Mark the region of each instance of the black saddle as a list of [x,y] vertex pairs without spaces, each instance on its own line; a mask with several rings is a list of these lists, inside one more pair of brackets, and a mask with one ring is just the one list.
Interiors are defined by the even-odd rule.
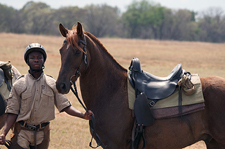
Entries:
[[161,99],[163,99],[173,94],[176,89],[178,81],[182,78],[185,72],[182,68],[182,64],[178,64],[167,77],[159,77],[151,74],[142,70],[141,71],[141,67],[140,62],[138,58],[133,58],[130,65],[128,78],[130,83],[133,87],[135,90],[136,99],[134,105],[134,112],[136,119],[137,124],[134,127],[133,131],[135,135],[133,135],[132,140],[132,149],[136,149],[139,148],[139,143],[142,137],[143,141],[143,148],[145,148],[145,143],[144,132],[145,126],[149,126],[153,125],[154,121],[154,118],[151,112],[151,108],[155,103]]
[[129,76],[128,74],[129,81],[133,87],[134,87],[136,92],[140,92],[135,94],[137,95],[140,93],[144,92],[149,99],[156,100],[165,98],[171,95],[175,90],[177,86],[177,82],[181,79],[184,74],[185,70],[182,69],[182,65],[180,64],[177,65],[167,77],[159,77],[149,73],[142,70],[141,69],[140,60],[137,58],[133,58],[130,65],[129,70]]

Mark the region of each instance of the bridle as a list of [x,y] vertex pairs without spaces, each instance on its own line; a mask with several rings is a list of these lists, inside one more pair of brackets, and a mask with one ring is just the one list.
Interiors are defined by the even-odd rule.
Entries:
[[81,60],[80,64],[76,71],[76,72],[72,77],[71,75],[70,82],[74,82],[73,79],[74,77],[77,78],[81,75],[80,71],[81,65],[82,67],[83,61],[87,66],[88,64],[87,52],[86,47],[86,39],[84,35],[84,40],[79,40],[78,43],[80,43],[84,45],[83,51],[81,52],[83,52],[83,56]]
[[[84,40],[79,40],[78,43],[80,43],[84,45],[83,52],[83,56],[80,64],[78,68],[77,69],[76,73],[70,78],[71,88],[70,88],[71,90],[77,98],[80,103],[87,113],[88,111],[88,110],[83,103],[79,97],[77,90],[77,88],[75,83],[76,82],[72,80],[73,78],[73,77],[77,78],[81,75],[80,70],[81,67],[83,62],[87,65],[88,65],[88,60],[86,47],[87,43],[86,45],[86,39],[84,35]],[[89,145],[92,148],[96,148],[100,146],[103,148],[105,148],[105,146],[102,142],[99,136],[96,132],[95,127],[95,119],[94,115],[91,115],[91,120],[89,120],[89,125],[92,137],[90,142]],[[94,137],[97,143],[97,146],[95,147],[92,146],[92,143]]]

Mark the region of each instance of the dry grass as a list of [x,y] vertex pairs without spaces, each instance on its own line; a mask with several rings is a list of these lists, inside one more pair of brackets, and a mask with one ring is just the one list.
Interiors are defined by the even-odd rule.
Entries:
[[[198,73],[200,77],[211,76],[218,76],[225,77],[224,69],[225,71],[225,44],[219,44],[196,42],[163,41],[130,39],[116,39],[101,38],[99,39],[112,55],[123,67],[128,68],[130,62],[133,57],[138,57],[142,64],[142,69],[158,76],[167,76],[176,64],[182,63],[184,69],[193,73]],[[0,46],[1,61],[6,61],[10,60],[13,65],[23,74],[27,73],[28,68],[23,59],[25,47],[32,42],[39,42],[46,48],[48,55],[46,66],[45,73],[51,75],[55,78],[57,78],[60,65],[60,56],[58,51],[61,46],[64,39],[62,37],[34,35],[16,34],[11,34],[1,33],[0,36],[1,41]],[[56,119],[51,124],[51,136],[50,149],[70,149],[72,148],[81,149],[89,148],[88,145],[91,137],[88,126],[88,121],[83,120],[69,116],[64,113],[56,113]],[[84,111],[75,98],[70,92],[67,96],[78,110]],[[203,141],[188,147],[185,149],[205,149]]]

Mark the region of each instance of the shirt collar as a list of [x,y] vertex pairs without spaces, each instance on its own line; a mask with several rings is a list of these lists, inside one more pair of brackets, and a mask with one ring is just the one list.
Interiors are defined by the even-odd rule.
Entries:
[[38,77],[40,78],[35,79],[37,78],[33,78],[35,77],[29,72],[31,71],[27,71],[30,73],[28,73],[29,77],[33,79],[34,80],[39,80],[43,77],[44,73],[43,71],[42,74]]

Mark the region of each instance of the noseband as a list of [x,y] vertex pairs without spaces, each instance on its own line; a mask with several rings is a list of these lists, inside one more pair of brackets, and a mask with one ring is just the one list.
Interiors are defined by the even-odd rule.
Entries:
[[88,64],[87,53],[86,47],[87,43],[86,45],[86,39],[84,35],[84,40],[79,40],[78,43],[80,43],[84,45],[83,52],[83,57],[79,66],[77,69],[76,73],[72,76],[71,75],[70,81],[71,83],[74,82],[73,79],[74,77],[77,78],[81,75],[80,70],[81,67],[83,62],[83,60],[86,65]]

